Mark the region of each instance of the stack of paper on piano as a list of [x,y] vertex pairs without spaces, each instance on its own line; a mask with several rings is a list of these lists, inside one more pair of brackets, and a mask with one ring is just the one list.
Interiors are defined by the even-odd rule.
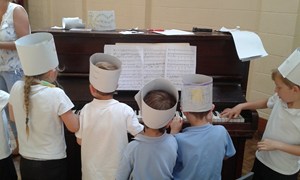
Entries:
[[224,27],[223,27],[219,30],[222,32],[227,32],[231,33],[233,38],[238,56],[241,61],[248,61],[257,58],[263,57],[268,55],[268,54],[265,50],[261,40],[259,36],[256,33],[248,31],[242,31],[238,29],[228,29]]

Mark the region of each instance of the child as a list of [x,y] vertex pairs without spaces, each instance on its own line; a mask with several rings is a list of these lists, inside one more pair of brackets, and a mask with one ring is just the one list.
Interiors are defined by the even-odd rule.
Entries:
[[248,102],[240,104],[231,109],[226,109],[220,114],[230,118],[235,117],[240,114],[241,111],[247,109],[253,109],[271,108],[272,110],[264,133],[262,139],[257,145],[256,158],[252,170],[254,173],[254,179],[258,179],[262,180],[267,179],[292,179],[297,180],[298,173],[300,168],[299,162],[300,150],[300,75],[300,48],[298,48],[275,70],[272,73],[272,78],[275,83],[275,94],[268,99],[259,100],[254,102]]
[[145,125],[144,134],[139,134],[136,136],[134,141],[130,142],[126,148],[119,167],[116,180],[127,180],[130,176],[134,179],[151,179],[155,180],[162,179],[166,180],[173,178],[172,173],[176,160],[178,147],[175,138],[171,135],[166,133],[166,129],[175,114],[178,98],[178,92],[174,86],[168,80],[162,79],[156,79],[145,85],[135,96],[135,98],[141,111],[144,124]]
[[64,135],[64,123],[70,132],[76,132],[79,127],[78,117],[71,111],[73,104],[63,90],[53,85],[57,77],[57,73],[58,61],[53,36],[49,33],[35,33],[22,37],[16,41],[16,45],[17,49],[25,75],[25,80],[16,82],[13,86],[10,94],[9,105],[11,120],[15,121],[18,133],[19,145],[19,152],[21,156],[20,165],[20,169],[22,180],[41,180],[66,179],[67,170],[66,169],[66,145]]
[[[197,74],[185,75],[183,78],[183,87],[181,91],[181,107],[183,112],[191,126],[183,129],[182,133],[174,134],[178,144],[178,156],[175,168],[174,169],[174,179],[208,179],[221,180],[221,175],[223,160],[233,156],[236,152],[230,136],[226,129],[220,125],[212,125],[212,111],[215,107],[212,103],[212,87],[213,81],[211,77]],[[171,133],[179,132],[179,129],[174,129],[174,125],[171,125]]]
[[96,53],[90,57],[90,87],[90,92],[94,98],[93,101],[84,106],[80,113],[80,130],[76,133],[77,141],[81,146],[82,174],[82,179],[85,180],[99,180],[101,179],[106,180],[115,179],[116,171],[124,149],[128,143],[127,131],[134,136],[143,130],[143,125],[140,124],[132,108],[129,106],[112,98],[117,87],[121,69],[121,61],[115,57],[106,54]]
[[4,91],[0,90],[0,143],[1,141],[0,150],[0,179],[7,180],[16,180],[18,179],[13,161],[11,154],[12,153],[9,144],[8,130],[6,112],[5,114],[4,107],[8,104],[9,94]]

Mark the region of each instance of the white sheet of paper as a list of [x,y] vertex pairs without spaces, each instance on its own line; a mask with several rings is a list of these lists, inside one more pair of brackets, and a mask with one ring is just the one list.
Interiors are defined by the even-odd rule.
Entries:
[[121,31],[118,33],[122,34],[126,34],[124,35],[129,34],[142,34],[145,32],[137,31]]
[[237,28],[235,29],[228,29],[223,27],[219,30],[223,32],[227,32],[231,33],[234,41],[238,56],[241,61],[248,61],[257,58],[263,57],[268,55],[268,54],[265,50],[262,42],[260,38],[256,33],[248,31],[242,31]]
[[165,35],[170,35],[168,36],[175,35],[194,35],[194,33],[192,32],[184,31],[175,29],[171,29],[171,30],[158,31],[154,31],[152,32]]

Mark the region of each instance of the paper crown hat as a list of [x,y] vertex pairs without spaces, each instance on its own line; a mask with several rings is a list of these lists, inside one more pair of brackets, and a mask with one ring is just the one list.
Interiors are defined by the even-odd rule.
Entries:
[[[120,76],[122,63],[119,59],[113,56],[107,54],[101,53],[94,53],[90,58],[90,73],[89,78],[90,82],[97,90],[105,93],[109,93],[113,92],[117,89],[118,85],[118,81]],[[116,66],[118,68],[114,70],[106,70],[98,67],[97,64],[101,62],[106,62]]]
[[[163,127],[167,125],[169,122],[174,116],[176,111],[178,99],[178,92],[176,88],[171,82],[167,80],[162,78],[158,78],[158,79],[153,80],[148,83],[135,95],[135,99],[141,111],[144,124],[148,127],[154,129],[158,129]],[[163,90],[169,93],[175,97],[176,99],[176,104],[171,108],[167,110],[158,110],[154,109],[149,106],[144,102],[144,98],[147,94],[149,92],[153,90]]]
[[0,110],[1,112],[3,108],[7,105],[9,97],[9,94],[6,92],[2,90],[0,90]]
[[182,78],[183,83],[181,91],[181,107],[183,112],[203,112],[207,111],[211,109],[213,105],[212,103],[213,83],[213,78],[205,75],[197,74],[192,74],[188,75],[184,75]]
[[17,50],[21,63],[25,75],[32,76],[42,74],[48,72],[48,71],[57,67],[59,63],[58,64],[58,59],[54,42],[53,35],[49,33],[34,33],[22,37],[15,41],[16,46]]
[[284,78],[286,78],[292,82],[298,85],[300,85],[300,48],[298,48],[281,64],[278,68],[279,72],[281,73]]

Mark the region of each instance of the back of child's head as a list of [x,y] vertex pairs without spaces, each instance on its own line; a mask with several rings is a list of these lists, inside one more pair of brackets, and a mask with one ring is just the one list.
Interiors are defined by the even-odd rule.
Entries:
[[212,97],[213,80],[212,77],[200,74],[191,74],[187,75],[184,75],[182,78],[183,83],[181,91],[181,110],[184,112],[189,112],[193,113],[198,117],[203,117],[213,108]]
[[117,89],[118,85],[118,81],[120,76],[122,63],[119,59],[113,56],[107,54],[101,53],[94,53],[90,58],[90,69],[89,78],[91,85],[95,88],[100,92],[105,93],[112,93]]
[[157,110],[167,110],[171,108],[176,104],[176,100],[174,96],[167,92],[162,90],[154,90],[149,92],[148,92],[144,98],[144,102],[150,107]]
[[161,78],[149,82],[135,95],[135,99],[140,109],[142,114],[142,118],[145,125],[146,126],[153,129],[159,129],[165,127],[172,119],[174,117],[177,106],[178,98],[178,92],[175,86],[168,80]]
[[[274,77],[278,77],[282,79],[284,83],[290,87],[294,86],[295,85],[299,87],[300,85],[300,48],[297,48],[283,63],[279,66],[277,70],[273,71],[272,76],[273,81],[276,78]],[[277,74],[279,73],[280,75]]]

